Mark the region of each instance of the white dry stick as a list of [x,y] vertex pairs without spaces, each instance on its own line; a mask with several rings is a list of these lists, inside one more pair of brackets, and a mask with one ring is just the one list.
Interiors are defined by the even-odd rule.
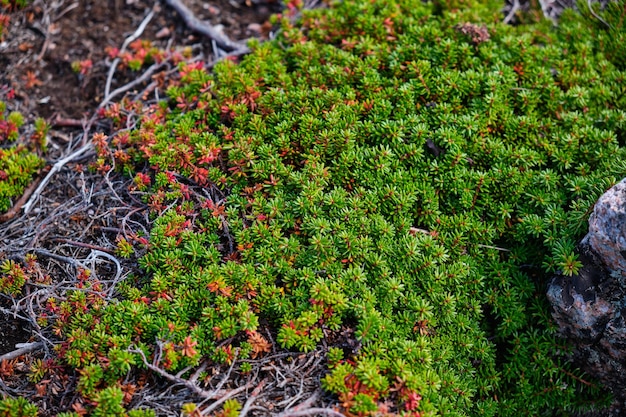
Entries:
[[[557,23],[555,17],[550,14],[550,10],[552,6],[552,1],[550,0],[539,0],[544,17],[550,20],[555,24]],[[549,1],[549,4],[546,2]]]
[[105,106],[116,96],[127,91],[144,82],[148,80],[153,74],[157,70],[164,66],[164,63],[155,63],[146,70],[142,75],[131,82],[125,85],[118,88],[109,94],[104,96],[105,97],[98,107],[99,109]]
[[37,350],[44,346],[42,342],[34,342],[32,343],[28,343],[20,344],[16,345],[17,349],[13,351],[0,356],[0,362],[12,360],[27,353]]
[[[120,53],[124,53],[129,44],[139,38],[154,15],[156,10],[152,9],[148,15],[144,19],[139,26],[135,32],[125,40],[120,50]],[[119,58],[115,58],[110,67],[107,77],[104,93],[105,98],[109,97],[109,94],[112,80],[118,64],[120,60]]]
[[608,23],[601,17],[595,12],[591,4],[592,1],[591,0],[587,0],[587,4],[590,12],[591,14],[605,25],[610,29],[611,29],[611,25]]
[[55,163],[52,167],[50,171],[46,176],[41,182],[37,188],[33,193],[26,204],[23,206],[24,214],[28,214],[39,197],[39,196],[53,176],[65,165],[75,159],[92,149],[92,143],[89,142],[82,146],[71,154]]
[[282,414],[296,412],[304,409],[308,409],[317,401],[319,397],[319,393],[318,392],[314,392],[309,398],[297,405],[292,408],[286,406],[286,410]]
[[276,417],[295,417],[318,416],[325,416],[323,415],[334,417],[346,417],[344,414],[328,408],[308,408],[310,409],[305,409],[298,411],[286,411],[277,415]]
[[508,24],[512,19],[515,15],[515,13],[519,10],[520,6],[519,0],[513,0],[513,5],[512,3],[511,9],[503,21],[503,23]]
[[120,263],[115,256],[105,252],[98,250],[93,250],[90,254],[86,261],[91,261],[92,271],[96,270],[95,262],[100,256],[109,260],[115,265],[116,269],[115,277],[113,279],[107,292],[107,295],[109,299],[113,297],[113,294],[120,280],[122,273],[122,267]]
[[498,250],[499,251],[510,252],[511,250],[504,248],[489,245],[479,244],[476,246],[483,248]]
[[201,411],[201,415],[207,415],[213,411],[218,407],[229,399],[248,389],[249,388],[249,384],[230,390],[212,404]]
[[148,362],[148,361],[143,351],[139,349],[134,349],[132,348],[127,350],[131,353],[136,353],[140,355],[145,366],[152,371],[156,373],[162,377],[174,383],[182,385],[200,397],[208,399],[213,399],[213,393],[207,391],[203,389],[197,385],[182,378],[177,377],[168,373],[162,369]]
[[114,280],[116,284],[119,279],[122,272],[122,268],[118,260],[112,255],[108,253],[98,250],[93,250],[90,254],[86,260],[92,262],[92,269],[95,270],[95,260],[99,257],[103,257],[108,259],[115,264],[116,268],[116,274]]
[[250,410],[251,407],[254,402],[260,394],[265,385],[267,381],[268,380],[264,379],[258,385],[252,392],[247,399],[247,400],[242,409],[240,412],[239,417],[245,417]]
[[218,400],[208,408],[212,410],[228,399],[250,388],[250,383],[231,390],[224,390],[218,389],[210,391],[206,391],[191,381],[168,373],[154,364],[149,363],[144,352],[140,349],[136,348],[129,348],[127,352],[139,354],[145,366],[152,371],[164,378],[176,384],[180,384],[198,396],[206,400]]
[[241,54],[249,52],[249,48],[245,44],[233,41],[229,37],[212,25],[206,22],[200,20],[194,15],[192,11],[179,0],[165,0],[165,3],[176,11],[182,18],[190,29],[193,31],[213,39],[220,48],[230,52],[234,52]]

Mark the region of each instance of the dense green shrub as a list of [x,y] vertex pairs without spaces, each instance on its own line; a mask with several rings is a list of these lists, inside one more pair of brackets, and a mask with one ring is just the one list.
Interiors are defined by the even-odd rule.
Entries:
[[[240,64],[222,61],[211,75],[197,64],[181,64],[181,78],[168,89],[169,100],[145,109],[137,129],[116,134],[107,150],[103,136],[97,136],[98,168],[105,169],[112,155],[117,166],[133,176],[156,218],[149,240],[140,236],[135,243],[149,249],[139,262],[146,275],[122,283],[120,302],[108,304],[101,298],[79,290],[50,305],[59,333],[66,338],[59,351],[66,364],[80,369],[79,392],[89,398],[110,398],[116,414],[121,401],[115,383],[144,362],[142,355],[162,358],[158,365],[171,374],[198,363],[202,356],[221,364],[264,356],[270,343],[258,332],[260,318],[270,322],[282,348],[309,351],[325,340],[329,345],[329,371],[321,384],[339,397],[346,414],[364,415],[387,411],[415,415],[566,415],[573,410],[603,405],[600,389],[567,362],[568,347],[557,338],[543,294],[550,273],[575,274],[580,267],[575,248],[596,198],[626,173],[624,131],[626,124],[625,75],[621,68],[622,45],[610,41],[624,32],[614,19],[609,30],[567,11],[556,28],[545,23],[520,27],[503,26],[497,6],[400,0],[395,2],[343,1],[328,9],[306,12],[296,27],[285,17],[278,40],[256,45]],[[107,113],[123,127],[129,111],[116,106]],[[338,342],[346,333],[359,342],[353,351]],[[97,288],[100,283],[86,279],[87,288]],[[126,241],[118,250],[131,255]]]
[[0,417],[36,417],[38,414],[37,407],[29,403],[26,399],[22,398],[4,398],[0,400]]

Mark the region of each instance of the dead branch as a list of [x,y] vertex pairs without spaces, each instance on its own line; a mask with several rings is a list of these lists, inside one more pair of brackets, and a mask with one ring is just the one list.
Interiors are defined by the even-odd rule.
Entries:
[[50,258],[55,259],[59,261],[67,263],[75,267],[78,267],[83,265],[75,259],[60,255],[52,253],[44,249],[33,249],[33,251],[36,255]]
[[16,311],[12,311],[3,307],[0,307],[0,312],[4,313],[7,316],[11,316],[14,318],[18,318],[21,320],[28,322],[29,320],[29,318],[17,313]]
[[179,14],[186,24],[191,30],[200,34],[206,36],[215,41],[220,48],[230,52],[235,52],[239,54],[244,54],[250,51],[248,47],[245,44],[233,41],[226,35],[218,30],[212,25],[207,22],[199,20],[187,6],[186,6],[179,0],[165,0],[165,3],[172,8]]
[[299,411],[286,411],[279,414],[275,417],[301,417],[312,416],[325,415],[333,417],[346,417],[345,415],[337,411],[327,408],[310,408]]
[[21,356],[39,349],[44,346],[42,342],[34,342],[32,343],[27,343],[23,344],[17,349],[11,352],[4,354],[0,356],[0,362],[12,360]]
[[597,19],[610,29],[611,29],[611,25],[608,23],[601,17],[595,12],[591,4],[591,0],[587,0],[587,5],[591,14]]
[[66,118],[60,117],[57,113],[56,116],[52,119],[50,123],[52,127],[83,127],[85,123],[85,121],[78,119]]
[[100,256],[109,260],[115,265],[116,269],[115,277],[113,278],[108,294],[109,297],[112,297],[113,291],[115,290],[116,286],[119,281],[122,274],[122,267],[119,261],[112,255],[107,251],[93,250],[85,261],[91,261],[92,265],[92,271],[96,271],[95,262]]
[[497,250],[499,251],[510,252],[510,250],[508,249],[498,247],[489,245],[477,244],[478,247],[484,248]]
[[513,18],[517,12],[519,10],[520,6],[519,0],[513,0],[513,3],[510,10],[505,18],[504,17],[503,23],[507,24],[510,23]]
[[[126,38],[120,50],[120,54],[125,52],[128,45],[140,37],[143,32],[155,13],[154,7],[147,16],[146,16],[137,29],[133,34]],[[109,99],[109,94],[112,80],[118,64],[121,58],[115,58],[111,65],[108,73],[104,91],[104,97]]]
[[245,417],[254,402],[260,394],[265,385],[267,381],[267,379],[263,379],[252,392],[248,398],[241,411],[239,415],[239,417]]
[[314,392],[308,399],[290,409],[288,406],[284,413],[291,413],[299,411],[306,409],[309,409],[319,398],[319,394],[318,392]]
[[224,395],[209,406],[202,410],[201,414],[206,415],[210,413],[218,407],[229,399],[248,389],[250,386],[250,384],[247,384],[240,387],[227,391]]
[[105,97],[98,107],[100,109],[107,105],[114,97],[127,91],[142,83],[146,82],[153,74],[155,72],[164,66],[164,63],[156,63],[151,66],[139,77],[130,82],[125,85],[118,88],[109,94],[104,96]]
[[92,149],[92,145],[89,141],[71,154],[55,163],[50,170],[44,179],[40,182],[38,187],[33,193],[26,204],[23,205],[24,214],[28,214],[31,210],[33,206],[48,183],[57,172],[64,166],[68,163],[82,155],[88,151]]
[[553,1],[549,0],[548,1],[546,0],[539,0],[540,5],[545,18],[549,19],[550,20],[555,24],[557,23],[557,20],[553,12],[552,14],[553,7],[552,5]]
[[109,254],[113,254],[114,252],[113,250],[109,249],[99,246],[81,242],[71,240],[63,238],[55,238],[51,240],[53,240],[56,242],[64,243],[73,246],[80,247],[102,252]]
[[[228,399],[244,391],[250,387],[250,383],[232,390],[222,390],[219,388],[212,391],[207,391],[192,382],[168,373],[164,370],[155,365],[148,362],[144,352],[139,349],[128,348],[128,351],[140,355],[145,366],[162,377],[172,382],[183,386],[198,396],[206,400],[218,400],[209,407],[210,408],[214,406],[216,407]],[[224,379],[228,379],[228,375],[224,378]]]

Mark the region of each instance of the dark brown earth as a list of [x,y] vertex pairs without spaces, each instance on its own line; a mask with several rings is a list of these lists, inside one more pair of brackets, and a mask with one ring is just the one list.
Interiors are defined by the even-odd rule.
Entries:
[[27,341],[30,337],[30,328],[28,324],[22,320],[16,318],[9,314],[5,314],[4,312],[0,312],[0,321],[2,324],[0,327],[0,355],[15,349],[15,344]]

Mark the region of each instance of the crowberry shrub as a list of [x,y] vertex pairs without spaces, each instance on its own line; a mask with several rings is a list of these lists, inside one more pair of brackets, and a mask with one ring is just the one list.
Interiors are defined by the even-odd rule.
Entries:
[[[275,18],[282,28],[276,41],[251,44],[253,52],[239,63],[224,59],[210,74],[198,63],[181,62],[179,77],[170,82],[166,101],[142,109],[141,120],[131,132],[122,131],[109,142],[116,167],[134,178],[133,185],[149,205],[155,220],[139,264],[144,273],[119,285],[120,300],[108,303],[78,291],[56,306],[58,334],[67,339],[60,350],[62,359],[83,374],[82,394],[121,413],[119,384],[127,371],[142,367],[147,356],[164,372],[183,374],[203,360],[250,369],[249,360],[266,356],[272,346],[259,330],[268,322],[277,348],[308,351],[327,344],[329,370],[320,384],[335,396],[345,415],[447,415],[464,416],[563,415],[607,404],[601,389],[567,360],[568,345],[559,339],[543,294],[546,281],[554,273],[573,275],[580,267],[574,245],[586,232],[587,216],[596,199],[626,173],[624,43],[613,42],[624,34],[619,2],[602,14],[610,29],[568,11],[555,28],[545,22],[516,27],[500,24],[499,4],[444,1],[429,3],[412,1],[376,2],[355,0],[334,3],[330,8],[304,12],[296,24],[289,16]],[[130,242],[120,242],[119,254],[131,254]],[[348,334],[352,348],[335,343]],[[189,415],[200,411],[191,403],[182,411]],[[238,409],[232,403],[223,413]]]

